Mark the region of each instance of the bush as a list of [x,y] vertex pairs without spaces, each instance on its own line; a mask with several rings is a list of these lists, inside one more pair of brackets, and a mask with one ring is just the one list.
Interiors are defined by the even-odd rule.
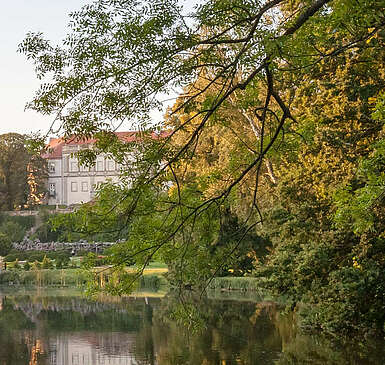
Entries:
[[24,228],[19,224],[15,222],[11,221],[6,221],[1,224],[0,228],[0,232],[4,233],[10,240],[12,242],[21,242],[23,239],[25,235],[26,229]]
[[30,265],[29,261],[26,261],[24,265],[24,270],[29,271],[31,268],[31,263]]
[[[51,285],[60,286],[64,285],[69,286],[74,286],[81,285],[85,284],[86,280],[86,275],[78,270],[58,270],[53,269],[49,270],[40,270],[37,272],[36,270],[22,271],[7,271],[0,273],[0,284],[7,285],[34,285],[49,286]],[[32,264],[35,265],[36,263]]]
[[12,265],[14,269],[19,269],[21,268],[19,262],[19,261],[17,258],[13,263]]
[[220,290],[234,290],[251,291],[255,291],[260,290],[260,279],[256,278],[246,277],[215,277],[210,283],[208,287],[209,289]]
[[53,264],[51,260],[52,259],[50,259],[45,255],[41,264],[42,269],[49,269],[53,268]]
[[0,232],[5,234],[9,238],[11,242],[20,242],[24,237],[27,231],[32,228],[35,224],[35,216],[10,216],[3,214],[0,217]]
[[21,226],[16,223],[8,221],[9,222],[4,222],[0,227],[0,232],[4,234],[8,237],[11,242],[19,242],[23,239],[24,235],[24,232]]
[[142,289],[149,289],[157,291],[158,290],[163,286],[167,285],[167,281],[163,276],[155,275],[144,275],[140,277],[139,284],[139,288]]
[[319,288],[315,288],[306,298],[310,305],[305,307],[302,312],[304,326],[316,327],[329,332],[336,332],[349,334],[352,331],[361,331],[365,332],[369,329],[381,332],[384,328],[385,322],[385,283],[383,279],[385,274],[385,270],[375,263],[369,261],[362,263],[362,267],[344,267],[331,273],[329,277],[329,285]]
[[20,281],[20,276],[18,272],[16,271],[5,271],[0,273],[0,284],[18,284]]
[[11,241],[8,236],[4,233],[0,232],[0,256],[5,256],[11,251],[12,247]]
[[61,269],[68,267],[70,260],[69,256],[60,256],[55,259],[56,268]]
[[30,229],[35,226],[36,218],[35,216],[9,216],[6,221],[10,221],[15,223],[19,225],[26,231]]
[[65,250],[44,252],[40,251],[24,251],[12,250],[6,255],[5,260],[9,262],[14,261],[17,259],[22,260],[27,260],[31,262],[35,261],[43,261],[45,255],[52,260],[59,260],[68,262],[70,256],[69,252]]
[[41,263],[36,260],[32,263],[32,266],[31,266],[33,270],[37,270],[41,268]]
[[36,221],[36,217],[31,215],[32,216],[10,216],[3,213],[4,214],[0,214],[0,225],[7,222],[11,222],[16,223],[22,227],[26,230],[30,229],[34,226]]

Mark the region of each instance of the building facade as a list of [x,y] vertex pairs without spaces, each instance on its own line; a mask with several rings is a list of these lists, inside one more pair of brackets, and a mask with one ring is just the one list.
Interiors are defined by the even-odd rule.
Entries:
[[[48,180],[47,184],[48,196],[47,203],[50,205],[73,205],[88,202],[94,198],[96,189],[99,184],[109,181],[118,182],[120,173],[122,167],[112,159],[104,154],[98,154],[94,166],[90,167],[83,166],[79,164],[76,154],[79,150],[87,148],[92,148],[95,140],[78,140],[74,139],[66,140],[59,138],[55,139],[51,138],[48,147],[48,153],[42,156],[47,159],[48,169]],[[117,137],[127,142],[135,140],[135,132],[117,132]]]

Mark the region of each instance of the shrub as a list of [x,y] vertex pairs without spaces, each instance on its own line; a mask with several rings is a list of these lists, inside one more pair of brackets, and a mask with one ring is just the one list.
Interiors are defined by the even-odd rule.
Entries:
[[32,266],[31,266],[33,270],[37,270],[41,268],[41,266],[40,261],[39,263],[36,259],[32,264]]
[[12,221],[6,221],[1,224],[0,228],[0,232],[4,233],[11,241],[12,242],[21,242],[24,237],[26,231],[27,230],[17,223]]
[[0,256],[5,256],[11,251],[12,247],[11,241],[8,236],[4,233],[0,232]]
[[329,285],[319,288],[315,288],[312,292],[307,295],[306,300],[311,305],[304,307],[302,314],[304,327],[310,326],[323,329],[329,332],[337,332],[349,334],[352,331],[362,331],[366,332],[369,329],[381,332],[384,328],[385,320],[385,283],[383,279],[385,274],[384,268],[369,260],[359,268],[353,267],[344,267],[331,273],[329,277]]
[[24,263],[24,270],[29,271],[31,268],[31,263],[30,265],[29,261],[26,261],[25,265]]
[[246,277],[215,277],[210,283],[208,287],[209,289],[222,290],[232,290],[253,291],[260,290],[260,279],[256,278]]
[[52,259],[50,259],[45,255],[41,264],[42,269],[48,269],[53,268],[53,264],[51,260]]
[[163,276],[155,275],[145,275],[140,277],[139,284],[139,288],[144,289],[158,290],[163,286],[167,285],[167,281]]
[[34,227],[36,221],[36,217],[34,216],[8,216],[7,221],[10,221],[15,223],[19,225],[26,231]]
[[27,260],[32,262],[36,260],[42,262],[45,256],[52,260],[56,260],[60,259],[60,260],[68,262],[70,256],[69,252],[65,250],[44,252],[40,251],[25,251],[11,250],[5,257],[6,261],[11,262],[17,259],[22,260]]
[[56,268],[60,269],[68,267],[70,260],[69,256],[59,256],[59,257],[55,259],[56,267]]
[[18,284],[20,281],[20,276],[18,272],[16,271],[5,271],[0,273],[0,284]]
[[13,263],[13,265],[12,265],[14,269],[20,269],[21,268],[19,262],[19,261],[17,258]]
[[1,225],[7,222],[11,222],[16,223],[22,227],[25,229],[23,230],[28,230],[32,228],[35,224],[36,220],[36,216],[10,216],[3,213],[4,214],[0,214],[0,225]]

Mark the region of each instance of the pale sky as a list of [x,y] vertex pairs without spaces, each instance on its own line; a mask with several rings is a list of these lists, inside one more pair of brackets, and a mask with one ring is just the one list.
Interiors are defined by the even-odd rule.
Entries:
[[[55,43],[60,43],[67,33],[67,25],[69,21],[68,13],[79,9],[84,5],[93,1],[90,0],[0,0],[0,107],[1,111],[0,118],[0,134],[11,132],[26,133],[40,131],[46,135],[53,120],[53,116],[43,116],[30,110],[24,110],[27,102],[31,100],[40,83],[35,76],[33,65],[23,54],[17,53],[18,44],[24,39],[27,32],[42,32],[45,38]],[[181,0],[190,10],[197,0]]]
[[40,130],[45,134],[48,130],[53,117],[44,117],[32,111],[24,111],[25,104],[32,99],[34,92],[39,87],[39,81],[36,79],[32,64],[21,54],[17,53],[18,45],[29,31],[36,32],[43,32],[46,38],[56,43],[63,39],[67,31],[67,26],[69,19],[68,14],[72,11],[80,9],[82,5],[91,2],[89,0],[0,0],[0,107],[1,111],[0,118],[0,134],[9,132],[26,133]]

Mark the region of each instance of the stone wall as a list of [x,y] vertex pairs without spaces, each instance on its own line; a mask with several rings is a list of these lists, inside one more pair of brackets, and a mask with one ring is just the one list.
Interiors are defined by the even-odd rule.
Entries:
[[[4,211],[1,213],[11,216],[29,216],[33,215],[35,216],[39,214],[40,210],[16,210],[14,211]],[[49,209],[43,210],[46,212],[51,214],[60,213],[70,213],[74,212],[74,208],[67,208],[65,209]]]
[[12,243],[14,249],[22,251],[29,251],[33,250],[44,251],[53,251],[66,250],[71,252],[75,254],[80,251],[84,251],[95,252],[95,253],[100,252],[105,249],[110,247],[115,243],[107,242],[99,242],[91,243],[84,241],[75,242],[71,243],[63,242],[50,242],[44,243],[37,240],[32,240],[25,238],[22,242],[18,243]]

